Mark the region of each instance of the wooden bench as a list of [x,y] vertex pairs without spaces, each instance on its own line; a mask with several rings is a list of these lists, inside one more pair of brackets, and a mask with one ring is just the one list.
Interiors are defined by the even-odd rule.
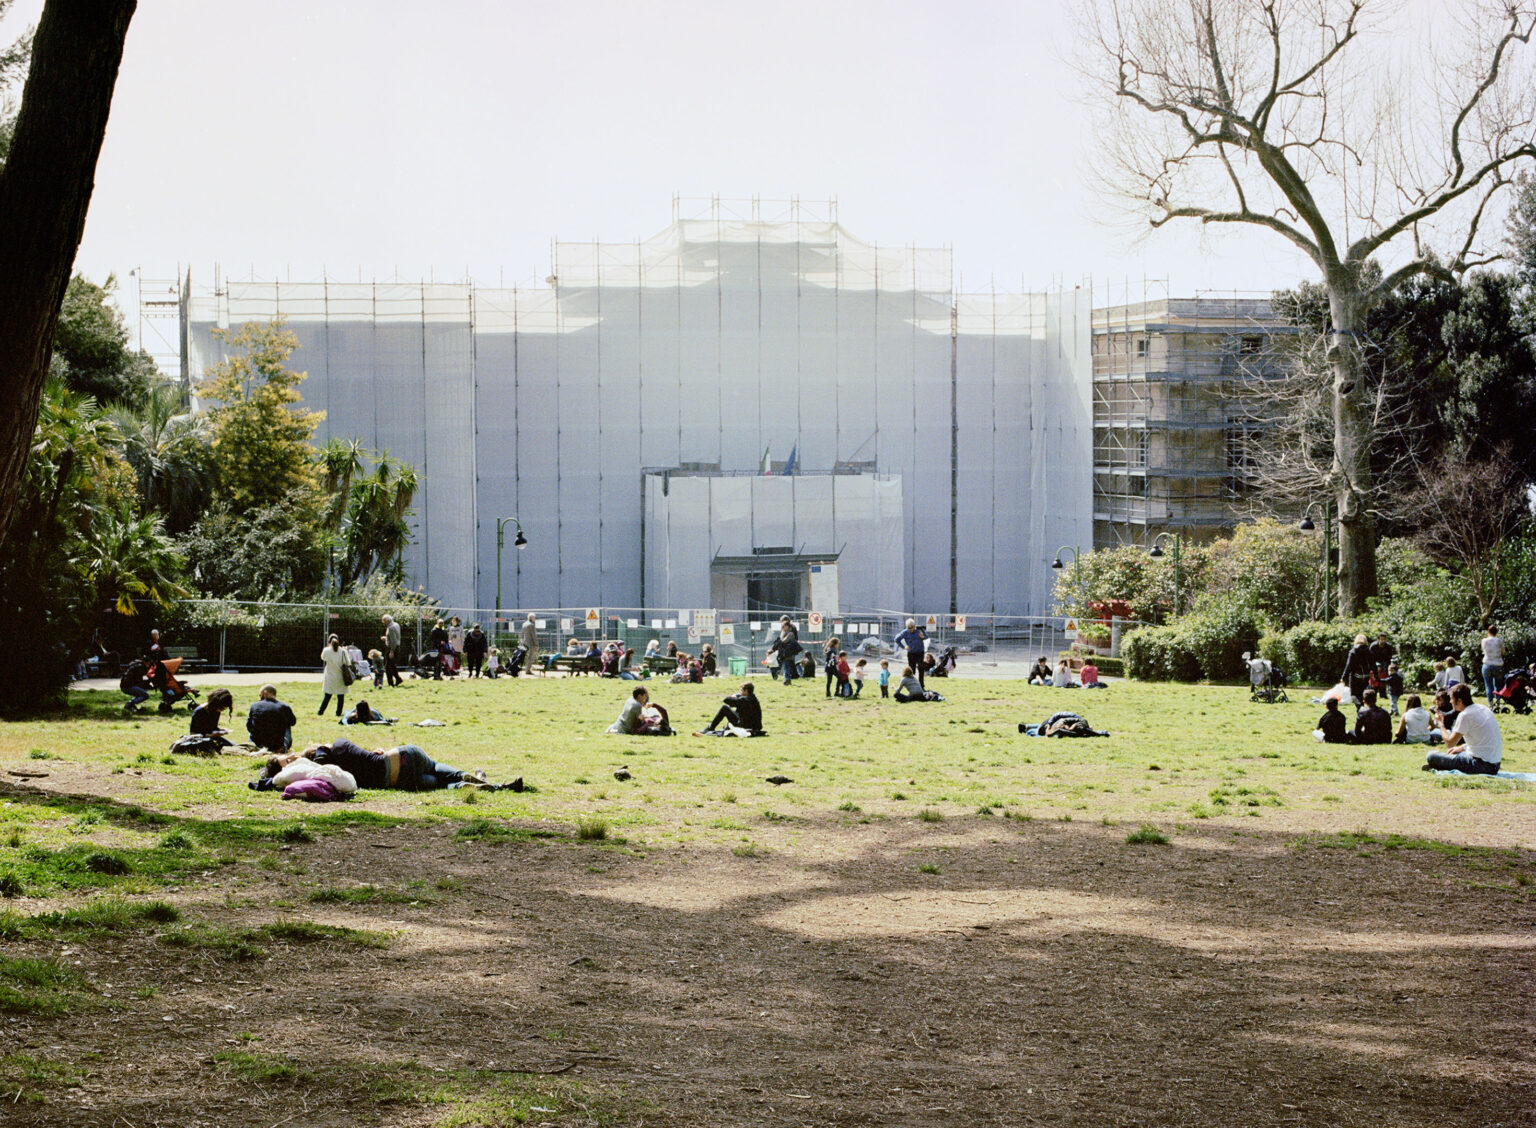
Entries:
[[648,673],[657,674],[670,674],[675,672],[677,667],[677,658],[668,656],[657,655],[643,658],[643,667]]
[[178,672],[192,673],[210,669],[210,664],[199,657],[198,647],[165,647],[166,658],[178,658],[183,659]]
[[553,668],[574,675],[597,674],[601,668],[601,659],[596,657],[589,657],[585,655],[573,656],[560,655],[554,659]]

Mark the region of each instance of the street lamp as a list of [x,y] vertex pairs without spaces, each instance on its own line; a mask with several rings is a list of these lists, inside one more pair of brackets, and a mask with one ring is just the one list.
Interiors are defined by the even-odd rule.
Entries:
[[[1323,601],[1324,620],[1328,622],[1331,618],[1331,589],[1333,585],[1332,566],[1332,552],[1333,502],[1331,498],[1323,504],[1323,540],[1322,563]],[[1312,510],[1319,507],[1314,503],[1308,507],[1297,527],[1303,532],[1312,532],[1316,527],[1310,516]]]
[[513,524],[517,528],[513,546],[520,551],[525,548],[528,543],[517,517],[498,517],[496,526],[497,538],[497,561],[496,565],[497,585],[495,618],[499,621],[501,617],[502,573],[502,552],[504,544],[504,529],[507,524]]
[[1174,581],[1174,610],[1176,619],[1181,614],[1181,572],[1180,567],[1182,538],[1177,532],[1163,532],[1156,535],[1149,551],[1149,557],[1160,559],[1165,555],[1162,544],[1166,539],[1172,542],[1172,550]]

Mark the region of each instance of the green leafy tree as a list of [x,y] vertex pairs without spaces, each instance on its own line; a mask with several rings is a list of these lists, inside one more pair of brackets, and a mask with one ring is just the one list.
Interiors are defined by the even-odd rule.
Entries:
[[181,562],[155,516],[136,516],[134,474],[118,452],[118,438],[107,417],[93,401],[51,382],[46,389],[13,521],[13,535],[0,559],[0,635],[11,640],[27,660],[14,664],[0,710],[21,713],[58,702],[101,614],[113,605],[133,614],[135,598],[165,602],[182,593],[178,583]]
[[143,405],[136,409],[119,406],[110,412],[121,438],[124,455],[135,472],[142,507],[159,511],[172,534],[183,534],[195,524],[210,497],[211,457],[206,416],[190,412],[180,386],[162,383],[152,389]]
[[128,330],[111,297],[118,283],[112,275],[100,286],[77,274],[69,282],[56,326],[51,364],[53,373],[73,390],[91,396],[103,405],[142,406],[160,376],[152,359],[145,352],[130,349]]
[[1319,539],[1287,524],[1266,520],[1238,527],[1231,536],[1214,542],[1206,549],[1208,562],[1203,593],[1196,602],[1197,611],[1219,604],[1246,608],[1282,628],[1317,617],[1321,613],[1325,583]]
[[178,540],[180,550],[186,555],[189,578],[201,593],[212,597],[246,599],[293,599],[323,588],[329,550],[312,517],[313,497],[308,489],[298,488],[289,495],[255,507],[242,507],[222,498],[212,503],[193,529]]
[[374,469],[352,482],[342,535],[345,557],[341,586],[344,590],[357,585],[375,573],[381,573],[388,579],[398,583],[401,579],[401,557],[410,540],[410,530],[407,519],[419,483],[415,467],[394,461],[386,452],[380,455]]
[[310,441],[325,413],[302,409],[299,389],[306,374],[289,370],[286,363],[299,342],[279,318],[265,324],[250,322],[235,330],[215,330],[215,335],[234,351],[227,359],[211,368],[195,388],[198,397],[212,404],[207,413],[214,478],[221,497],[240,509],[257,509],[283,500],[300,503],[313,523],[318,527],[318,476]]

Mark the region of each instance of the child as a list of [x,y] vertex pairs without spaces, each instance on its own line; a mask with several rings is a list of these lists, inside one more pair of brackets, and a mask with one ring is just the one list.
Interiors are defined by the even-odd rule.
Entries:
[[1398,701],[1404,690],[1404,683],[1398,665],[1394,662],[1389,664],[1387,673],[1383,683],[1390,700],[1390,715],[1394,716],[1398,715]]
[[837,682],[836,691],[838,697],[851,697],[853,693],[850,681],[851,670],[849,660],[849,655],[847,651],[839,651],[836,668]]
[[385,673],[383,656],[379,650],[373,649],[368,652],[367,658],[373,673],[373,684],[375,689],[381,689],[384,684]]
[[881,659],[878,680],[882,698],[889,698],[889,693],[890,670],[889,668],[889,660]]
[[861,695],[866,673],[866,659],[860,658],[855,664],[853,671],[853,680],[854,688],[853,697],[857,698]]

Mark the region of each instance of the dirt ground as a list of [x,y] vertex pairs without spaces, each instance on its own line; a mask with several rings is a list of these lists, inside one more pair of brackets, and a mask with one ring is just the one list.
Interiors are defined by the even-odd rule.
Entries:
[[[1125,827],[979,817],[932,823],[835,819],[764,828],[750,857],[711,845],[638,849],[561,837],[468,842],[440,824],[355,829],[282,849],[277,866],[230,866],[165,895],[207,924],[248,924],[290,916],[395,934],[385,950],[299,947],[238,963],[142,937],[6,945],[10,954],[61,955],[113,1001],[56,1018],[0,1017],[0,1053],[81,1062],[81,1073],[42,1104],[0,1103],[6,1126],[437,1124],[443,1107],[381,1097],[365,1103],[345,1080],[360,1066],[412,1062],[429,1070],[530,1071],[621,1100],[606,1110],[567,1109],[548,1122],[674,1125],[1472,1125],[1536,1125],[1536,901],[1527,894],[1536,858],[1512,851],[1457,856],[1433,849],[1325,848],[1288,834],[1211,824],[1160,845],[1128,845]],[[426,879],[423,903],[310,904],[313,889],[361,882],[396,890]],[[247,1046],[303,1062],[301,1077],[252,1080],[218,1067],[216,1055]],[[36,785],[6,784],[13,799]]]

